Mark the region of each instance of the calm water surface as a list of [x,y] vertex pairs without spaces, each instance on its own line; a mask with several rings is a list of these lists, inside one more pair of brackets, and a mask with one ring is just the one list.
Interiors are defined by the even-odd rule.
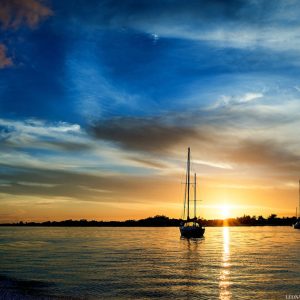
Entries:
[[40,298],[44,295],[58,297],[68,297],[78,299],[144,299],[158,297],[165,299],[286,299],[286,295],[300,295],[300,231],[289,227],[242,227],[206,228],[205,238],[198,241],[179,239],[179,228],[39,228],[1,227],[0,232],[0,292],[3,298],[13,295],[25,295],[29,298]]

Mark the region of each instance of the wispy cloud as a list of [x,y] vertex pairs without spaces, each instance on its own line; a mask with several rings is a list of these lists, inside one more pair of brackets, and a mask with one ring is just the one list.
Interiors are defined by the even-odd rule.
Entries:
[[68,13],[75,19],[77,18],[82,22],[103,28],[115,29],[120,28],[128,28],[156,35],[161,37],[187,39],[205,42],[217,47],[256,48],[265,48],[282,51],[298,49],[300,44],[298,32],[299,12],[299,3],[295,1],[287,3],[283,0],[272,2],[266,0],[260,1],[209,1],[205,0],[184,2],[180,1],[159,2],[142,0],[138,6],[133,6],[131,1],[123,2],[116,0],[108,0],[95,10],[95,1],[90,1],[89,5],[85,5],[85,11],[80,10],[83,1],[78,1],[73,11]]
[[19,182],[15,182],[19,185],[27,186],[32,187],[42,187],[51,188],[57,186],[57,184],[42,183],[38,182],[34,182],[22,181],[17,181]]
[[68,59],[66,63],[66,69],[68,73],[68,83],[73,86],[74,92],[74,98],[76,103],[77,109],[83,117],[93,121],[98,119],[108,114],[113,114],[121,109],[134,110],[138,105],[140,98],[138,95],[128,92],[124,87],[109,80],[108,76],[105,76],[103,68],[99,67],[94,67],[99,64],[99,57],[98,50],[95,45],[87,47],[86,43],[77,40],[76,46],[72,47],[72,51],[68,55]]
[[0,119],[0,138],[2,142],[1,147],[16,148],[26,148],[63,149],[73,151],[84,149],[88,147],[85,142],[83,132],[79,124],[70,124],[63,122],[49,123],[40,120],[30,119],[24,121],[20,121],[5,119]]
[[203,165],[209,166],[214,168],[227,169],[231,169],[234,168],[230,165],[226,163],[216,162],[207,161],[199,160],[193,160],[193,163]]
[[234,96],[222,95],[218,101],[211,107],[214,108],[232,105],[241,104],[247,103],[261,98],[264,96],[263,93],[257,92],[249,92],[239,96]]

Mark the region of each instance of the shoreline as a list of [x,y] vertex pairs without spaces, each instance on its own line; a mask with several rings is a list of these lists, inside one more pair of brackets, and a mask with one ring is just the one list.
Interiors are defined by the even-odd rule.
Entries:
[[[178,227],[185,221],[181,219],[170,218],[162,215],[158,215],[153,217],[149,217],[145,219],[136,220],[114,221],[101,221],[81,219],[79,220],[72,220],[72,219],[60,221],[48,221],[40,222],[22,221],[11,223],[0,223],[0,226],[34,227]],[[293,226],[297,221],[297,217],[284,217],[280,218],[275,214],[271,214],[268,218],[245,215],[241,217],[222,219],[214,219],[210,220],[202,219],[197,220],[203,227],[223,227],[262,226]]]
[[[115,227],[138,228],[136,227],[143,228],[155,228],[178,227],[180,226],[170,225],[165,225],[167,226],[161,225],[156,226],[154,225],[150,226],[136,225],[86,225],[88,226],[82,225],[45,225],[39,224],[33,225],[27,224],[29,225],[8,224],[0,224],[0,227],[62,227],[67,228],[72,227],[81,228],[85,227],[87,228],[108,227]],[[280,224],[276,225],[267,224],[265,225],[204,225],[205,228],[209,227],[213,228],[214,227],[293,227],[293,225],[284,225]]]

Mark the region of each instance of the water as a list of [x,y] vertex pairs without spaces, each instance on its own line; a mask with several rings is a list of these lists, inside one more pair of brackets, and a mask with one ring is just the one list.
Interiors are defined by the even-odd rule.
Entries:
[[300,295],[300,231],[289,227],[242,227],[206,228],[205,239],[196,241],[179,239],[179,228],[60,228],[0,227],[0,287],[1,299],[11,299],[13,295],[28,299],[38,299],[47,296],[56,298],[63,297],[70,299],[145,299],[149,298],[180,299],[286,299],[286,295]]

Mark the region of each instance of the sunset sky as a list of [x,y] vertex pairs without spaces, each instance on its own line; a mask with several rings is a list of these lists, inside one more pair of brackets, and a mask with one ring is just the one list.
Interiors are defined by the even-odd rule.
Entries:
[[75,0],[71,1],[0,0],[0,222],[75,219],[118,220],[142,218],[159,214],[178,218],[182,215],[185,168],[187,148],[191,146],[193,167],[199,179],[200,216],[206,218],[222,218],[222,207],[227,206],[232,217],[245,214],[269,216],[272,212],[282,216],[294,216],[297,203],[300,165],[300,2],[292,0],[223,0]]

